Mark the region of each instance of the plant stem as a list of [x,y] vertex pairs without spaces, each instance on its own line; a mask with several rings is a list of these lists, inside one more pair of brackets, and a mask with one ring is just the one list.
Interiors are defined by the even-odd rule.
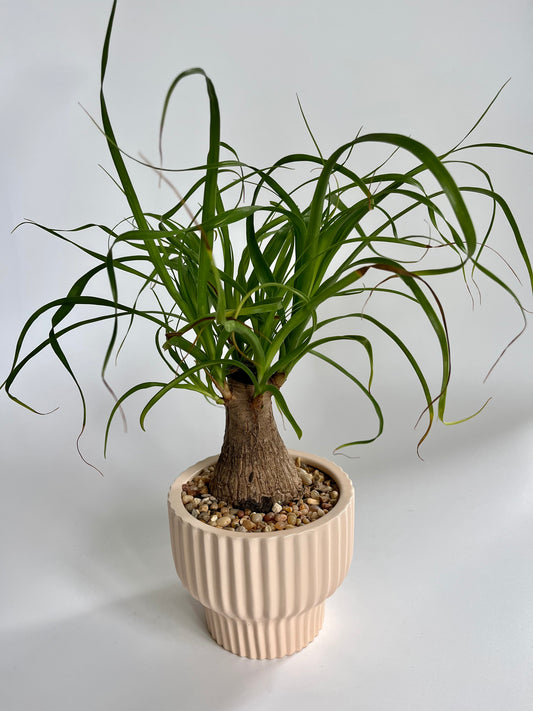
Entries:
[[291,459],[278,431],[273,415],[270,391],[255,397],[253,385],[229,378],[228,383],[232,396],[226,400],[226,427],[223,445],[210,486],[211,494],[237,508],[255,511],[269,511],[275,502],[287,502],[299,497],[303,486],[295,464]]

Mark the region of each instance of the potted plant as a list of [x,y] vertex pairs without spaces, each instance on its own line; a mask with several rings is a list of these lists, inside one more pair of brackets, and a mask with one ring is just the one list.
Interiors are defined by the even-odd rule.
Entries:
[[[100,252],[75,241],[75,231],[68,233],[38,226],[85,251],[95,265],[76,279],[66,295],[40,307],[25,323],[16,346],[12,368],[3,385],[10,398],[30,409],[11,389],[20,372],[43,348],[51,347],[78,387],[85,426],[86,398],[60,341],[65,334],[101,321],[112,323],[112,334],[103,358],[103,372],[139,318],[154,326],[156,353],[169,368],[168,381],[143,380],[116,399],[105,430],[106,446],[112,420],[127,398],[146,389],[152,393],[139,418],[142,428],[149,411],[169,392],[188,388],[225,409],[226,427],[221,453],[186,469],[171,487],[168,500],[173,553],[178,573],[189,590],[205,606],[209,631],[221,645],[239,654],[257,658],[283,656],[304,647],[321,629],[325,598],[342,582],[350,564],[353,542],[354,496],[350,480],[338,466],[314,455],[287,450],[278,432],[271,407],[273,401],[298,435],[302,434],[281,388],[301,359],[312,354],[343,374],[370,401],[377,419],[373,438],[345,443],[342,448],[376,440],[383,430],[383,413],[372,392],[373,347],[365,325],[388,337],[413,369],[425,401],[423,443],[436,419],[443,421],[450,375],[450,345],[444,306],[436,285],[451,273],[462,273],[468,285],[478,272],[514,299],[525,320],[525,311],[517,295],[486,258],[495,212],[502,212],[515,243],[517,255],[533,287],[533,271],[522,236],[507,202],[495,190],[488,172],[465,157],[473,147],[462,141],[440,157],[414,138],[392,133],[359,134],[326,157],[320,153],[287,155],[268,167],[254,167],[240,160],[236,151],[221,140],[219,105],[213,83],[201,68],[184,71],[172,82],[163,104],[160,137],[173,91],[191,75],[205,80],[210,110],[209,148],[205,164],[192,170],[192,186],[163,213],[144,209],[127,170],[127,158],[114,135],[103,90],[116,4],[114,0],[102,52],[101,126],[130,214],[118,229],[90,223],[77,230],[100,230],[104,238]],[[418,307],[438,345],[440,381],[435,388],[412,350],[393,327],[370,313],[370,302],[376,293]],[[358,344],[368,361],[367,375],[357,374],[327,353],[328,345],[343,341]],[[375,168],[360,175],[349,161],[363,144],[374,144],[379,155]],[[478,235],[466,201],[472,193],[487,200],[488,227]],[[35,322],[51,315],[50,335],[25,354],[26,336]],[[138,292],[130,301],[121,301],[120,277],[137,280]],[[452,175],[456,163],[468,166],[476,181],[460,185]],[[171,186],[172,170],[141,161]],[[107,277],[109,297],[89,291],[101,276]],[[94,315],[75,321],[77,307],[94,307]],[[299,184],[288,180],[289,167],[304,175]],[[420,228],[411,228],[411,216],[419,215]],[[409,158],[408,168],[398,159],[403,154]],[[506,150],[521,150],[508,145],[492,144]],[[424,234],[424,218],[431,228]]]

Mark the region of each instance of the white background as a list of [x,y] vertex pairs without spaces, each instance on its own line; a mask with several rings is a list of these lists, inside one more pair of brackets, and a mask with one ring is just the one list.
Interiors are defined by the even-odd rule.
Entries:
[[[510,300],[490,289],[473,313],[464,289],[450,283],[450,331],[456,340],[449,417],[462,418],[494,396],[481,416],[459,427],[437,427],[417,460],[414,425],[424,404],[413,375],[384,341],[377,355],[375,391],[384,405],[386,428],[383,438],[342,461],[357,489],[356,554],[346,583],[327,604],[325,626],[316,641],[295,657],[263,663],[240,659],[215,646],[203,626],[202,613],[175,577],[168,538],[165,497],[170,482],[183,468],[220,448],[223,413],[192,394],[171,396],[150,415],[146,434],[136,425],[141,399],[128,406],[129,434],[114,428],[108,460],[101,457],[102,432],[111,402],[98,377],[106,331],[79,332],[67,346],[88,394],[91,415],[82,450],[106,474],[103,478],[79,459],[74,446],[80,423],[79,399],[68,377],[52,355],[44,353],[22,375],[15,392],[43,411],[61,407],[49,417],[38,417],[0,397],[1,466],[0,707],[6,711],[29,709],[175,709],[300,707],[373,710],[522,711],[531,708],[533,656],[533,482],[531,329],[509,350],[485,386],[482,381],[491,364],[520,327],[520,317]],[[108,105],[121,146],[156,159],[158,119],[167,85],[182,68],[202,65],[214,80],[221,103],[223,136],[250,163],[266,164],[289,152],[314,150],[298,110],[296,92],[325,154],[363,130],[405,132],[441,153],[464,136],[508,76],[513,79],[473,138],[509,142],[533,149],[533,6],[526,0],[374,1],[179,2],[123,0],[118,7],[107,81]],[[99,55],[111,2],[104,0],[1,1],[2,156],[1,183],[0,379],[7,373],[20,325],[37,306],[63,295],[86,263],[73,249],[30,227],[9,233],[24,217],[65,229],[91,221],[113,224],[128,213],[123,199],[97,164],[110,168],[103,139],[77,102],[98,117]],[[314,363],[305,363],[286,386],[286,395],[305,431],[300,443],[288,429],[286,443],[327,457],[342,442],[373,430],[372,414],[349,386]],[[206,92],[198,79],[185,84],[171,110],[165,148],[169,165],[201,164],[206,151]],[[531,253],[533,159],[498,153],[485,161],[496,175],[496,187],[509,198]],[[149,332],[134,337],[111,378],[118,391],[155,370]],[[146,202],[166,206],[173,200],[148,173],[133,171]],[[389,316],[430,354],[431,347],[396,305]],[[518,262],[502,220],[497,227],[496,246]],[[523,272],[517,290],[531,309]],[[35,329],[35,339],[46,336],[46,323]]]

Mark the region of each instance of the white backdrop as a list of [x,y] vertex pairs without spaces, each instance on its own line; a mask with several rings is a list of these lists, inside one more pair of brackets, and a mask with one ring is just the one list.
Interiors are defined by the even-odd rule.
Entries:
[[[0,707],[9,711],[29,708],[82,709],[208,708],[223,699],[235,709],[263,709],[288,701],[317,709],[334,700],[336,708],[434,710],[526,711],[532,697],[533,485],[531,329],[509,350],[485,386],[482,377],[521,325],[511,301],[489,290],[473,314],[464,291],[450,284],[450,331],[456,337],[449,417],[453,420],[473,412],[491,395],[494,399],[479,417],[459,427],[437,427],[417,460],[415,423],[424,404],[413,375],[384,342],[376,357],[375,388],[383,403],[387,426],[382,439],[342,460],[357,486],[357,552],[346,584],[328,603],[324,630],[310,647],[289,660],[257,663],[231,656],[209,640],[198,609],[173,574],[164,501],[171,478],[187,465],[219,449],[224,414],[190,393],[167,398],[149,417],[145,434],[136,421],[142,399],[130,402],[128,435],[115,426],[107,461],[100,456],[104,423],[111,403],[98,377],[106,329],[76,334],[67,344],[88,394],[91,415],[82,450],[106,475],[102,478],[79,459],[75,446],[81,415],[76,389],[53,356],[44,352],[27,370],[14,391],[40,410],[60,409],[46,418],[34,415],[0,397],[2,478]],[[532,43],[533,7],[527,0],[450,0],[446,3],[382,0],[371,3],[346,1],[195,2],[121,0],[118,7],[107,80],[108,103],[117,136],[126,150],[156,158],[158,121],[166,88],[181,69],[201,65],[214,80],[221,104],[223,137],[249,162],[264,165],[289,152],[314,150],[298,110],[297,93],[324,153],[364,130],[403,132],[442,152],[456,143],[472,125],[508,76],[513,78],[473,138],[509,142],[533,149]],[[97,164],[111,168],[104,141],[79,104],[98,117],[99,57],[110,1],[3,0],[1,7],[2,148],[0,218],[2,227],[0,380],[8,372],[19,328],[35,307],[64,294],[85,264],[75,250],[28,226],[9,234],[24,217],[65,229],[90,221],[114,224],[128,213],[124,200]],[[287,444],[328,457],[337,444],[373,431],[372,414],[344,382],[313,363],[304,363],[285,388],[305,435],[300,442],[286,429]],[[168,165],[199,164],[205,158],[207,129],[205,89],[199,80],[190,80],[172,104],[165,143]],[[499,153],[487,158],[501,192],[508,197],[531,251],[533,158]],[[118,391],[152,373],[151,334],[143,332],[133,338],[110,378]],[[158,206],[173,201],[149,173],[133,170],[144,198]],[[495,244],[517,262],[508,232],[498,230]],[[396,306],[390,316],[409,331],[413,324]],[[532,309],[523,272],[516,289]],[[47,334],[45,323],[35,329],[35,338]]]

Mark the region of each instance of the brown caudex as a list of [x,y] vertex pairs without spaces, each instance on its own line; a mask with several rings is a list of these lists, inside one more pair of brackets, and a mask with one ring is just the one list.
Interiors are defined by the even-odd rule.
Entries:
[[302,483],[293,459],[289,455],[276,426],[272,410],[271,393],[267,392],[255,397],[253,385],[239,380],[235,377],[228,379],[229,393],[225,399],[226,421],[225,435],[221,451],[210,486],[210,493],[220,500],[242,509],[265,512],[270,510],[274,502],[286,502],[299,498],[302,490]]

